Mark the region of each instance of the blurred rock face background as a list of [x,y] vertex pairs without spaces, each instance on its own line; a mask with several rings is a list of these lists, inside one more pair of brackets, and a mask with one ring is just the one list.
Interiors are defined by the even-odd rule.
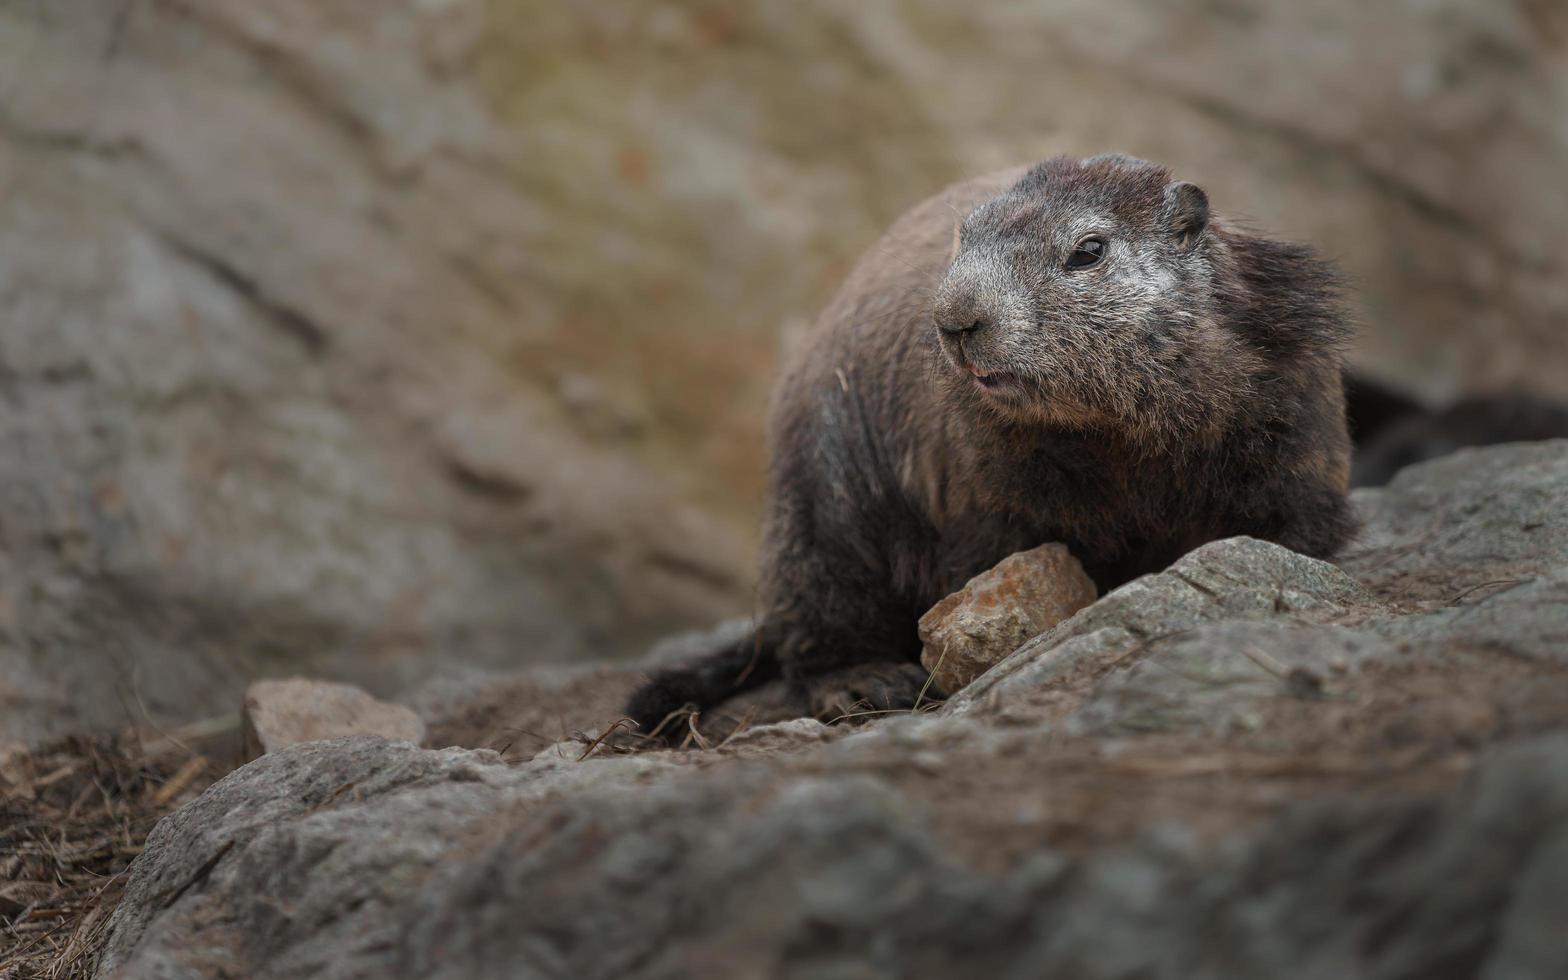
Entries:
[[630,653],[658,634],[748,608],[768,382],[779,346],[814,314],[853,260],[900,210],[954,179],[1053,154],[1121,150],[1165,162],[1208,189],[1217,207],[1321,247],[1352,275],[1364,328],[1358,364],[1431,397],[1508,384],[1568,395],[1568,12],[1554,0],[949,2],[772,0],[750,4],[492,0],[5,0],[0,3],[0,739],[148,721],[171,723],[233,708],[249,677],[308,669],[392,693],[437,672]]

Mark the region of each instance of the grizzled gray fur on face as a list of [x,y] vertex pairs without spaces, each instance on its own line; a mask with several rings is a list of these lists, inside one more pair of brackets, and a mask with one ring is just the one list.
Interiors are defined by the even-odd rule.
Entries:
[[1104,590],[1163,567],[1196,545],[1246,533],[1316,556],[1330,556],[1354,531],[1346,499],[1350,449],[1344,414],[1342,347],[1349,335],[1332,270],[1305,247],[1254,236],[1211,210],[1206,192],[1153,164],[1121,155],[1064,159],[956,185],[904,215],[854,269],[803,345],[787,360],[774,397],[757,631],[754,641],[695,665],[658,673],[634,695],[627,712],[647,730],[687,703],[703,708],[760,682],[784,676],[806,712],[832,719],[865,702],[878,709],[908,707],[923,682],[915,622],[928,607],[1007,555],[1048,542],[1065,543]]
[[1234,414],[1261,362],[1215,310],[1215,265],[1227,262],[1221,238],[1207,233],[1209,215],[1207,195],[1191,183],[1169,180],[1165,169],[1123,157],[1101,157],[1082,162],[1050,161],[1001,195],[979,206],[961,222],[958,253],[936,292],[932,311],[944,354],[952,364],[981,383],[977,388],[960,376],[949,380],[950,397],[973,389],[984,396],[972,407],[1043,424],[1116,426],[1135,441],[1158,444],[1177,438],[1213,438]]

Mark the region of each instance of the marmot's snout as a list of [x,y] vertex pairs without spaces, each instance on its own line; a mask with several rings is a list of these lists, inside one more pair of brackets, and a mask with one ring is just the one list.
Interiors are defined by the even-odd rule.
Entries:
[[983,389],[992,390],[1018,377],[1022,366],[1017,363],[1021,333],[1030,329],[1032,302],[997,264],[973,253],[960,253],[934,296],[932,320],[942,350],[952,367],[972,377]]
[[968,335],[976,335],[983,330],[994,326],[996,307],[994,289],[988,289],[985,278],[977,275],[973,260],[961,253],[956,259],[934,294],[932,314],[933,323],[944,340],[956,342]]

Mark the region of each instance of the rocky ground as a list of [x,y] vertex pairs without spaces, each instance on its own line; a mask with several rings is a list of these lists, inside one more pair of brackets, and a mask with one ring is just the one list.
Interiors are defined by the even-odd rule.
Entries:
[[[1568,968],[1568,576],[1568,441],[1469,450],[1407,470],[1387,488],[1356,494],[1367,530],[1337,565],[1246,538],[1217,542],[1110,594],[1036,638],[936,709],[848,727],[803,720],[747,726],[709,749],[623,753],[591,739],[610,722],[635,670],[541,671],[473,690],[429,690],[421,703],[435,748],[365,736],[284,747],[238,769],[157,826],[134,865],[102,956],[99,976],[1024,977],[1558,977]],[[691,638],[658,654],[667,661],[702,647]]]

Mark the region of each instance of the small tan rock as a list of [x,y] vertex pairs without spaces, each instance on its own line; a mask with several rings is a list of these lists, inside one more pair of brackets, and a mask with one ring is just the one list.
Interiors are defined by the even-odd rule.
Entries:
[[932,607],[919,621],[918,630],[923,646],[922,665],[935,672],[934,683],[950,694],[962,688],[1029,639],[1049,629],[1097,599],[1096,586],[1064,545],[1053,543],[1011,555]]
[[244,702],[244,749],[247,760],[297,743],[354,735],[374,735],[421,744],[426,736],[426,725],[410,708],[381,701],[353,685],[300,678],[257,681],[248,687]]

